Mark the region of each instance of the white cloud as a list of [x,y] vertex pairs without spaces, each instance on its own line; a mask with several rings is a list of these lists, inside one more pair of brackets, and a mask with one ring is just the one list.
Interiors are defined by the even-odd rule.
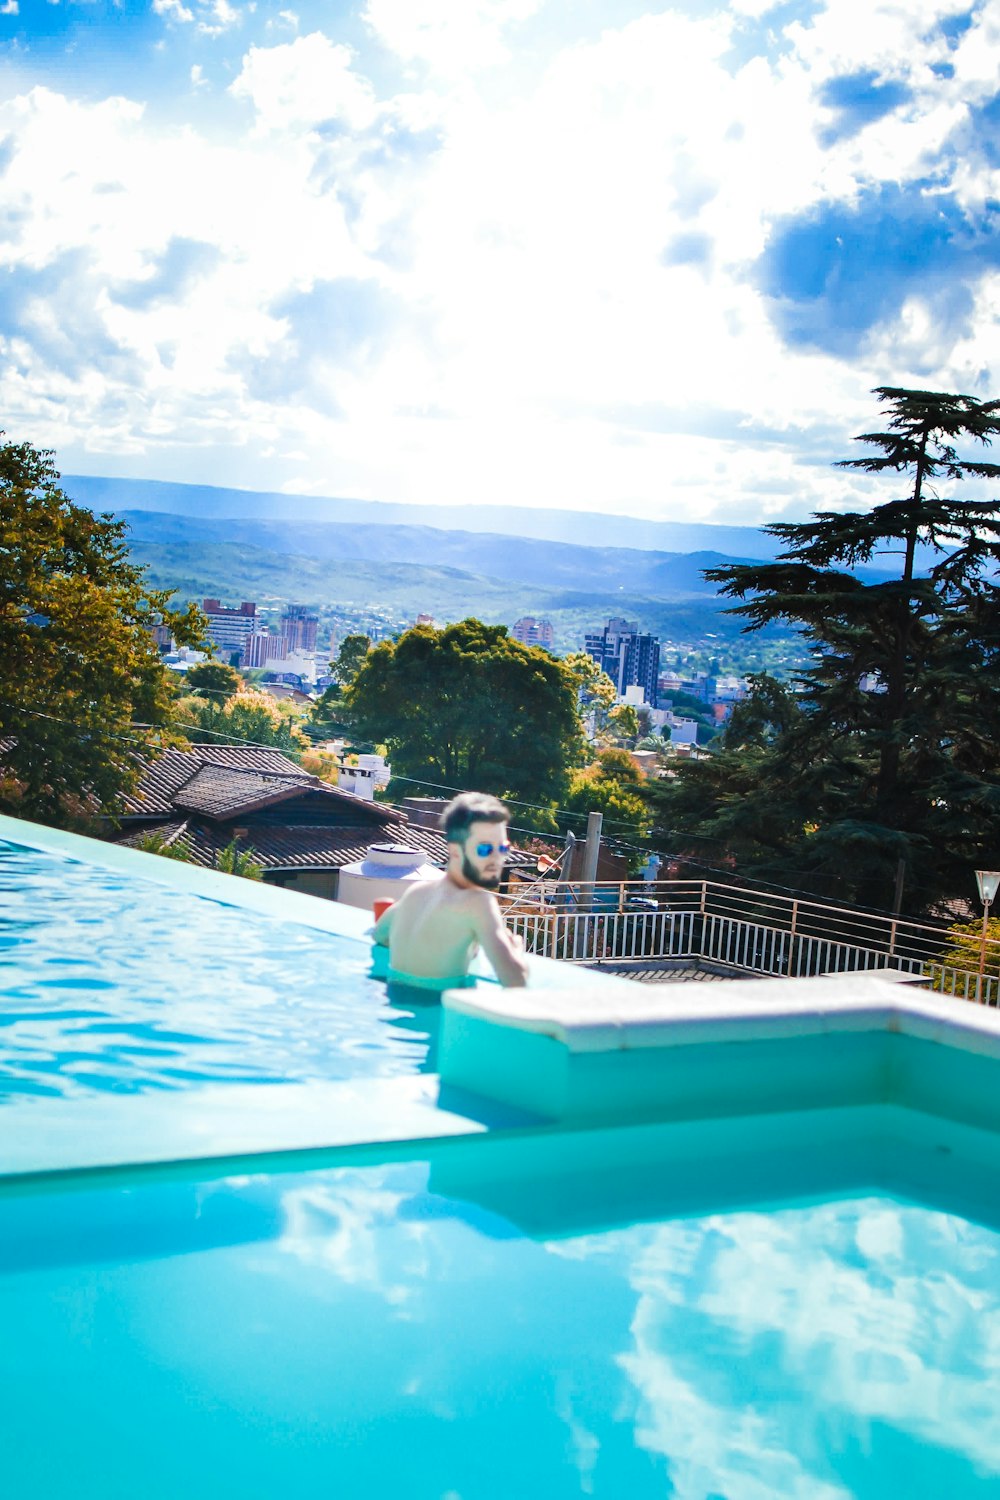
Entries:
[[190,23],[194,21],[194,13],[183,4],[181,0],[153,0],[153,9],[155,13],[168,19],[181,23]]
[[352,128],[362,128],[373,120],[375,109],[374,92],[368,80],[353,70],[351,49],[331,42],[322,33],[314,32],[286,44],[267,48],[251,47],[243,61],[242,70],[230,89],[234,96],[250,100],[256,112],[258,129],[262,131],[308,129],[327,121],[342,121]]
[[19,14],[19,7],[18,0],[4,0],[4,2],[0,7],[0,15],[15,16]]
[[[664,1226],[619,1237],[638,1299],[631,1329],[634,1345],[620,1360],[638,1393],[637,1437],[640,1444],[666,1456],[678,1500],[693,1500],[718,1491],[733,1500],[767,1500],[777,1493],[807,1500],[845,1500],[850,1491],[812,1471],[809,1460],[823,1454],[823,1431],[863,1432],[876,1421],[933,1448],[961,1453],[981,1472],[994,1473],[1000,1463],[1000,1443],[984,1412],[982,1392],[992,1389],[1000,1373],[1000,1341],[996,1337],[996,1248],[991,1235],[946,1215],[877,1199],[766,1214],[744,1213]],[[755,1386],[746,1373],[759,1357],[769,1378]],[[684,1338],[694,1316],[702,1329],[697,1349]],[[719,1360],[719,1348],[741,1352],[730,1362]],[[781,1389],[795,1393],[793,1402],[780,1400]],[[951,1361],[955,1349],[962,1351],[959,1369]]]
[[218,36],[239,23],[242,18],[240,10],[229,4],[227,0],[211,0],[210,4],[203,8],[203,16],[198,25],[198,32],[210,36]]
[[511,24],[529,19],[540,7],[542,0],[422,0],[418,6],[410,0],[367,0],[363,16],[379,40],[403,60],[424,62],[436,73],[460,76],[470,71],[506,62],[511,55],[504,33]]
[[[757,0],[693,17],[663,8],[554,46],[539,0],[367,0],[368,56],[316,30],[278,45],[245,44],[211,125],[166,126],[134,101],[84,102],[36,89],[3,107],[1,123],[18,149],[6,183],[17,215],[0,260],[23,270],[77,252],[81,292],[98,326],[143,374],[123,381],[97,347],[81,398],[53,406],[43,350],[21,329],[18,360],[0,394],[64,427],[50,439],[107,452],[127,442],[157,455],[203,444],[204,478],[399,498],[613,506],[654,514],[756,519],[845,501],[854,482],[801,458],[836,460],[871,417],[869,387],[909,381],[969,390],[994,377],[998,278],[984,274],[972,288],[973,314],[944,322],[915,281],[888,322],[872,326],[849,359],[788,343],[758,285],[760,256],[781,220],[929,175],[1000,66],[1000,25],[988,7],[953,51],[931,23],[947,11],[932,0],[873,4],[859,28],[855,5],[839,0],[787,32],[785,51],[734,64],[735,21],[765,14]],[[341,280],[379,294],[389,323],[379,339],[350,311],[296,389],[267,386],[267,370],[292,369],[296,331],[282,307]],[[835,112],[819,101],[830,79],[869,69],[900,82],[910,97],[886,116],[824,145]],[[219,256],[163,305],[116,302],[115,285],[151,277],[172,239],[214,246]],[[230,27],[251,14],[226,0],[153,0],[164,19]],[[1000,197],[1000,174],[963,152],[951,183],[962,204]],[[523,68],[518,44],[535,23],[531,69]],[[206,83],[203,62],[187,65],[193,92]],[[948,58],[955,78],[933,73]]]

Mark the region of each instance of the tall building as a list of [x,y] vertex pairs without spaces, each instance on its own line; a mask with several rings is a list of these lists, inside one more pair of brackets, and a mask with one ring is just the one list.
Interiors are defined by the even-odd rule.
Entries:
[[288,605],[280,619],[280,633],[287,638],[289,651],[312,652],[316,650],[319,619],[306,605]]
[[522,617],[511,628],[511,636],[516,640],[528,646],[539,646],[552,651],[554,643],[554,628],[548,620],[531,617]]
[[218,598],[206,598],[203,602],[203,610],[208,618],[208,635],[221,656],[228,658],[235,653],[243,655],[247,640],[256,630],[256,602],[242,602],[238,608],[223,607]]
[[614,682],[619,697],[624,699],[626,687],[641,686],[647,704],[654,709],[658,704],[657,695],[660,649],[658,638],[638,631],[638,623],[619,618],[611,618],[602,632],[588,632],[585,638],[585,650]]
[[255,632],[247,637],[241,656],[241,665],[249,669],[263,668],[269,661],[285,659],[289,653],[288,639],[283,635],[275,635],[265,632]]

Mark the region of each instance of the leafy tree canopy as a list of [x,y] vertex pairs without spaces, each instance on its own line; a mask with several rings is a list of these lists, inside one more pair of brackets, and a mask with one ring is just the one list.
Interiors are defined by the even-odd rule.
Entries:
[[278,701],[265,691],[244,688],[223,704],[214,698],[206,700],[194,697],[183,700],[178,715],[183,731],[193,743],[262,745],[277,748],[295,756],[310,744],[299,725],[299,712],[293,707]]
[[560,826],[581,835],[588,812],[601,812],[604,816],[604,835],[611,838],[645,837],[650,820],[648,805],[639,792],[644,777],[627,751],[610,747],[602,751],[594,763],[572,773],[569,787],[558,822]]
[[639,734],[639,721],[635,706],[628,704],[618,704],[610,712],[608,716],[608,725],[612,733],[617,739],[627,742],[634,742]]
[[[799,625],[813,650],[813,664],[799,678],[797,696],[760,677],[749,702],[738,706],[712,760],[681,766],[670,786],[658,789],[658,819],[675,830],[713,831],[728,839],[748,870],[873,906],[889,907],[901,861],[905,871],[905,908],[918,913],[970,891],[973,868],[991,858],[1000,840],[1000,595],[995,579],[1000,555],[1000,502],[994,499],[961,500],[941,494],[941,486],[967,479],[996,483],[1000,466],[959,454],[959,443],[989,444],[1000,431],[1000,401],[882,386],[875,392],[885,412],[885,429],[858,439],[876,452],[843,464],[873,475],[900,477],[904,492],[863,512],[819,514],[804,524],[782,523],[766,528],[786,545],[776,562],[726,566],[708,571],[753,630],[780,619]],[[894,551],[898,574],[887,581],[866,582],[851,570]],[[931,562],[921,570],[917,561],[926,551]]]
[[609,718],[615,707],[617,694],[614,682],[587,652],[573,652],[563,658],[563,665],[572,675],[577,687],[579,710],[582,724],[598,743],[605,743],[610,735]]
[[583,741],[577,711],[577,684],[572,672],[543,649],[527,647],[509,637],[507,628],[468,619],[440,630],[421,625],[406,632],[395,642],[381,642],[368,655],[344,697],[358,736],[386,744],[395,774],[431,788],[476,789],[535,803],[557,802],[566,790],[568,769],[582,758]]
[[4,742],[0,807],[53,824],[65,824],[90,811],[115,812],[121,794],[136,784],[139,772],[135,754],[144,740],[153,749],[169,731],[174,695],[148,627],[163,622],[184,645],[201,646],[205,622],[193,605],[183,612],[169,608],[169,592],[148,589],[143,570],[129,562],[125,524],[75,505],[61,490],[51,454],[24,443],[3,443],[0,450],[0,737]]
[[220,703],[231,697],[244,686],[243,679],[238,671],[227,663],[214,660],[209,660],[190,667],[186,674],[185,682],[188,689],[198,695]]
[[331,671],[336,683],[342,688],[347,688],[353,683],[364,663],[372,647],[371,639],[365,634],[348,634],[340,644],[336,661],[331,663]]

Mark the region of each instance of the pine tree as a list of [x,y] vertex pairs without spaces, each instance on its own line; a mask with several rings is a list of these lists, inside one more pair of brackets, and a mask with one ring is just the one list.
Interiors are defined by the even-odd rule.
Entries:
[[[801,675],[798,712],[764,745],[754,743],[754,818],[770,800],[779,836],[760,856],[772,877],[798,884],[802,871],[816,871],[819,889],[871,905],[890,906],[900,862],[905,862],[907,909],[924,911],[951,897],[969,894],[976,862],[995,862],[1000,836],[1000,590],[993,579],[1000,556],[1000,500],[944,497],[939,482],[1000,479],[1000,466],[958,454],[959,442],[988,445],[1000,431],[1000,401],[882,386],[874,392],[887,415],[885,430],[859,436],[875,452],[839,465],[877,475],[907,475],[907,493],[859,513],[822,512],[806,523],[777,523],[765,529],[786,545],[776,562],[721,567],[707,571],[754,631],[778,619],[799,625],[814,649],[814,665]],[[716,827],[723,806],[738,824],[737,779],[716,778],[703,810]],[[734,778],[745,760],[729,731],[720,744]],[[896,560],[896,576],[866,576],[864,569]],[[679,806],[694,784],[674,801],[691,825],[692,809]],[[679,776],[706,781],[705,773],[683,768]],[[660,816],[670,817],[669,793]]]

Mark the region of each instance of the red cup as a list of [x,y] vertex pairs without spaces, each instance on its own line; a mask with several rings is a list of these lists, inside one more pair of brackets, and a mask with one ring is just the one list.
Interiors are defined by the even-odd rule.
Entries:
[[376,923],[394,903],[393,898],[380,897],[373,901],[373,912]]

